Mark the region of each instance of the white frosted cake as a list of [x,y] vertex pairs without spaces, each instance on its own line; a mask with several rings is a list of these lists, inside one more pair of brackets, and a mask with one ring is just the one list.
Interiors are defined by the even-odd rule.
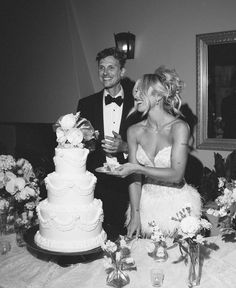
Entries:
[[[86,131],[86,137],[88,137],[88,126],[84,126],[79,122],[81,126],[78,129],[79,112],[75,115],[71,114],[66,115],[58,120],[60,126],[57,130],[57,140],[59,144],[55,151],[54,161],[55,167],[55,172],[51,173],[46,177],[45,181],[48,194],[46,199],[40,202],[37,208],[37,212],[39,220],[39,230],[35,235],[35,241],[38,246],[47,250],[62,252],[78,252],[90,250],[99,247],[106,239],[106,234],[102,228],[103,216],[102,201],[94,198],[94,190],[96,183],[96,178],[93,174],[86,170],[86,162],[89,151],[82,142]],[[71,121],[70,125],[66,122],[69,118]],[[91,124],[87,120],[85,125]],[[72,121],[75,117],[75,123]],[[85,131],[82,127],[86,127]],[[90,133],[90,138],[93,133]]]

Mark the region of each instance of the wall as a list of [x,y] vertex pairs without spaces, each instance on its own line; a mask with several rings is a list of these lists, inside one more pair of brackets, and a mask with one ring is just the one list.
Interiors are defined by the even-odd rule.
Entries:
[[[74,112],[80,95],[92,92],[92,86],[87,65],[81,45],[81,41],[76,29],[70,29],[76,27],[71,16],[71,11],[68,6],[68,1],[62,0],[36,0],[32,1],[24,0],[0,1],[0,25],[1,33],[0,58],[1,62],[0,77],[1,81],[0,90],[1,99],[0,112],[0,122],[7,122],[50,123],[52,123],[63,114]],[[80,74],[77,73],[77,67],[80,67]]]

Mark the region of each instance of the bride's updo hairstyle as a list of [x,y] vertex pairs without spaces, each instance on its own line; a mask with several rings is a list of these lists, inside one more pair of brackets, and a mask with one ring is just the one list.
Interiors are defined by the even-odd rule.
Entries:
[[[150,96],[150,90],[152,90],[152,95],[156,95],[161,97],[161,99],[157,100],[157,104],[163,99],[163,109],[167,112],[175,116],[182,115],[180,111],[181,103],[181,99],[180,94],[182,91],[184,86],[184,82],[180,79],[178,75],[174,69],[172,70],[165,68],[165,66],[161,66],[155,70],[154,74],[144,74],[142,79],[137,80],[133,90],[133,95],[137,98],[142,97],[143,101],[145,101],[147,105],[147,109],[143,112],[143,116],[147,114],[151,107]],[[134,107],[131,112],[131,113],[135,111],[137,107]]]
[[184,87],[184,82],[180,79],[178,75],[174,69],[168,69],[164,66],[161,66],[155,70],[155,74],[158,78],[159,81],[155,83],[157,84],[152,85],[152,87],[156,92],[159,96],[162,96],[163,102],[163,109],[167,112],[173,115],[177,116],[182,114],[180,110],[181,104],[181,97],[180,95]]

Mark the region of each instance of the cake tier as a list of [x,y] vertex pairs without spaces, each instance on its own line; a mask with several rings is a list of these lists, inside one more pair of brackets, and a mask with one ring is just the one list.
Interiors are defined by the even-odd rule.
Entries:
[[94,193],[93,193],[96,183],[97,179],[93,174],[87,171],[83,174],[79,174],[73,179],[69,179],[62,176],[56,172],[50,173],[45,179],[46,186],[48,194],[48,202],[52,204],[64,205],[65,207],[71,204],[75,206],[89,204],[94,200]]
[[102,229],[103,213],[101,200],[96,199],[88,205],[78,206],[72,206],[66,207],[63,205],[58,205],[50,204],[46,198],[37,206],[37,212],[39,219],[39,230],[35,236],[35,241],[37,245],[44,249],[63,252],[75,252],[86,251],[100,246],[106,238],[106,234]]
[[65,176],[63,177],[72,178],[86,172],[86,162],[89,151],[88,149],[84,148],[56,148],[55,151],[55,155],[53,159],[54,161],[55,167],[55,171],[59,174]]

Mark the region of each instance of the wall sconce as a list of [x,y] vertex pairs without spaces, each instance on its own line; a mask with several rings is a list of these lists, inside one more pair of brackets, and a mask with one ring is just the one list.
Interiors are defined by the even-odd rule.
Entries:
[[135,35],[129,32],[121,32],[123,33],[114,34],[116,48],[117,48],[122,51],[126,53],[127,59],[134,59],[135,45]]

